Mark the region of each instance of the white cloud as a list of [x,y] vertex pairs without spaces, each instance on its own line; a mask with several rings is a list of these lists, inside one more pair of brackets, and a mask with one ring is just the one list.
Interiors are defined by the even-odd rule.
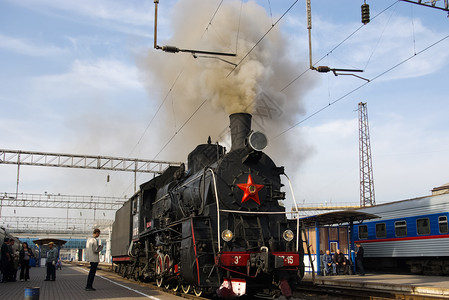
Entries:
[[29,40],[12,37],[0,34],[0,49],[5,49],[5,50],[20,54],[39,57],[46,56],[55,56],[62,55],[68,53],[67,49],[66,49],[51,45],[47,45],[37,44]]
[[352,119],[350,120],[334,120],[330,122],[321,125],[314,128],[309,128],[309,134],[313,136],[318,135],[332,135],[336,139],[346,138],[352,135],[357,132],[357,119]]
[[56,1],[50,0],[15,0],[11,3],[22,5],[32,9],[51,9],[64,11],[94,19],[99,20],[113,21],[133,25],[145,25],[150,24],[153,17],[153,1],[124,1],[102,0],[77,0],[79,1],[61,0]]
[[139,80],[137,70],[134,66],[126,64],[120,61],[109,59],[100,59],[94,62],[75,60],[71,66],[69,71],[62,74],[41,76],[35,79],[35,85],[41,89],[63,90],[67,89],[92,88],[96,90],[101,90],[112,91],[122,89],[140,89],[142,86]]

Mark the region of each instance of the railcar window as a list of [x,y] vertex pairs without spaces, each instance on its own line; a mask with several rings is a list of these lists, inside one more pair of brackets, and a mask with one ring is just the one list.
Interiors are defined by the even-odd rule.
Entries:
[[407,226],[406,221],[396,221],[395,224],[395,233],[396,237],[400,237],[408,235],[407,234]]
[[417,234],[420,235],[425,235],[430,234],[430,223],[428,218],[425,218],[421,219],[417,219]]
[[137,199],[133,199],[132,202],[132,212],[134,215],[137,211]]
[[368,229],[367,225],[359,225],[358,227],[358,231],[359,239],[368,239]]
[[376,224],[376,238],[385,238],[387,236],[386,229],[386,224],[384,223],[380,223]]
[[439,232],[443,234],[444,233],[448,233],[448,224],[447,217],[445,216],[439,216],[438,220],[439,224]]

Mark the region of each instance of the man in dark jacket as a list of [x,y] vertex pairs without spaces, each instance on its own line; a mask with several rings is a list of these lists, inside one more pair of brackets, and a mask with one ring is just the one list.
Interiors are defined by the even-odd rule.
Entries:
[[364,266],[363,265],[364,249],[361,245],[360,243],[356,243],[357,250],[356,257],[356,267],[358,272],[360,276],[364,276],[365,274]]
[[337,248],[336,253],[333,258],[333,260],[336,266],[337,270],[337,274],[342,274],[344,275],[349,274],[348,262],[346,258],[343,253],[342,254],[339,248],[338,250]]
[[9,280],[9,276],[8,267],[11,260],[11,257],[9,247],[9,238],[5,237],[3,243],[1,247],[1,259],[0,264],[1,268],[2,278],[1,283],[5,282]]

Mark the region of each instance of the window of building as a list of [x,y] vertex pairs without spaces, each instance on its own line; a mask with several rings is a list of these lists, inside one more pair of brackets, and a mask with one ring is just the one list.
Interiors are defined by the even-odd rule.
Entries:
[[384,223],[377,223],[375,229],[376,227],[376,238],[386,238],[387,235],[386,230],[386,224]]
[[420,235],[426,235],[430,234],[430,223],[428,218],[423,218],[421,219],[417,219],[417,234]]
[[396,221],[395,224],[395,233],[396,237],[398,237],[407,236],[407,226],[406,221]]
[[339,246],[342,253],[347,254],[348,252],[349,241],[348,240],[348,228],[346,227],[339,227]]
[[359,225],[358,228],[359,239],[368,239],[368,226],[366,225]]
[[338,240],[338,228],[336,227],[329,227],[329,240]]
[[330,252],[332,253],[336,253],[336,251],[338,248],[338,243],[336,242],[330,242]]
[[438,220],[439,224],[439,232],[443,234],[444,233],[448,233],[448,224],[447,217],[445,216],[439,216]]

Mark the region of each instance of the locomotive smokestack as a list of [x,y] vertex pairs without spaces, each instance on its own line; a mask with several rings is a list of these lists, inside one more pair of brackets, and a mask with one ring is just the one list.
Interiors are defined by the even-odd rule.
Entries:
[[235,113],[230,115],[231,143],[232,141],[231,151],[245,147],[245,140],[248,136],[251,130],[251,120],[252,116],[247,113]]

